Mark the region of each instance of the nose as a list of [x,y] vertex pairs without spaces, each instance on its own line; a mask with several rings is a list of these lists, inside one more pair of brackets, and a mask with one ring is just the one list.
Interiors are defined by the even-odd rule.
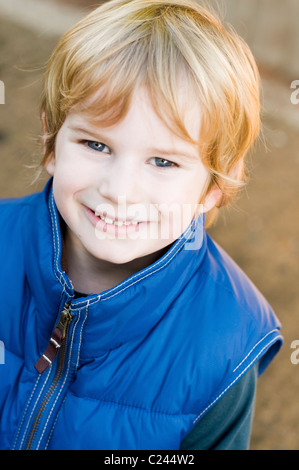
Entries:
[[137,165],[127,159],[117,159],[105,169],[105,174],[100,179],[98,190],[102,198],[106,199],[115,204],[119,201],[119,198],[125,198],[126,202],[130,204],[135,204],[141,202],[141,189],[142,187],[139,173],[137,167]]

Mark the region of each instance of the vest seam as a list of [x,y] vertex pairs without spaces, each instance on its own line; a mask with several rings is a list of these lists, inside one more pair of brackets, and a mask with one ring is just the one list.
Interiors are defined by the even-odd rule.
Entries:
[[161,411],[151,410],[135,405],[131,404],[123,403],[111,400],[107,400],[99,398],[83,395],[85,396],[80,396],[76,395],[73,391],[69,390],[68,389],[68,393],[79,399],[84,399],[92,401],[95,401],[99,403],[105,403],[114,405],[127,408],[133,408],[140,411],[151,414],[163,415],[171,417],[187,416],[195,413],[169,413]]
[[83,336],[83,329],[86,321],[87,321],[89,305],[89,301],[88,300],[86,307],[86,312],[85,317],[82,323],[80,331],[79,339],[78,352],[76,365],[75,370],[77,371],[79,363],[81,348]]
[[[52,368],[52,364],[51,366],[50,364],[49,371],[42,387],[38,395],[34,404],[25,428],[21,442],[19,448],[20,449],[22,448],[24,440],[26,436],[29,425],[37,404],[45,386],[50,376]],[[41,376],[39,374],[38,381]],[[32,396],[30,399],[33,397],[33,390],[32,395]]]
[[194,426],[199,419],[220,399],[241,377],[258,359],[266,349],[268,349],[270,345],[277,341],[278,337],[277,335],[276,337],[266,344],[252,360],[228,386],[201,412],[196,418],[193,422]]
[[[65,285],[65,284],[61,282],[62,273],[59,268],[58,263],[57,257],[56,238],[57,231],[56,218],[55,209],[53,203],[53,197],[51,193],[49,200],[50,199],[48,204],[51,220],[51,228],[53,240],[54,254],[54,274],[56,278],[62,286],[64,289]],[[59,240],[59,236],[58,238],[58,251],[60,247]],[[57,272],[61,275],[58,278]]]
[[266,337],[275,332],[279,332],[278,331],[276,328],[270,331],[259,340],[251,349],[248,353],[243,359],[235,368],[233,371],[233,373],[243,364],[253,351]]
[[[24,411],[21,421],[18,427],[17,433],[13,443],[12,450],[14,450],[16,446],[19,436],[21,432],[21,429],[25,420],[28,408],[33,397],[35,391],[37,387],[39,381],[41,377],[41,375],[38,375],[37,380],[36,378],[35,384],[32,391],[31,392]],[[24,437],[23,436],[22,443],[24,439]]]
[[[60,233],[59,232],[57,218],[54,201],[53,191],[52,189],[49,198],[48,206],[51,220],[51,227],[53,240],[54,254],[54,267],[53,271],[56,278],[63,288],[63,292],[67,292],[66,290],[67,284],[63,276],[63,271],[59,269],[58,255],[60,251],[60,242],[59,237]],[[56,242],[57,237],[58,248],[57,249]],[[58,277],[57,272],[59,275]]]

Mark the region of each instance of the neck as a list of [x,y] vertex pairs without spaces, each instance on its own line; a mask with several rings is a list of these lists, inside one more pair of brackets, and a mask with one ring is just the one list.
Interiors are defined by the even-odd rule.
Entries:
[[117,285],[125,280],[132,275],[148,266],[160,258],[166,249],[150,254],[123,264],[116,264],[96,258],[86,251],[82,251],[82,247],[75,238],[70,235],[68,230],[66,230],[64,239],[63,256],[66,262],[65,269],[73,285],[74,290],[85,294],[100,293]]

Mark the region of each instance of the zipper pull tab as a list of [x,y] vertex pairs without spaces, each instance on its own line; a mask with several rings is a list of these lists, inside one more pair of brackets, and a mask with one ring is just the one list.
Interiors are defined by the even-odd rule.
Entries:
[[69,325],[72,319],[71,312],[70,314],[70,309],[69,305],[66,304],[61,314],[58,324],[57,324],[55,330],[56,328],[61,332],[61,336],[62,340],[64,340],[66,336],[66,332]]
[[66,337],[67,329],[72,319],[70,312],[70,307],[66,304],[61,314],[58,322],[53,332],[52,336],[46,349],[42,356],[38,360],[35,365],[36,370],[41,374],[48,368],[55,358]]

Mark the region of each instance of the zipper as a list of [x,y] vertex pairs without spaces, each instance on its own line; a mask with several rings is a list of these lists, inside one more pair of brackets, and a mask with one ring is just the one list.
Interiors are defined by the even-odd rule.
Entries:
[[42,416],[58,384],[64,368],[66,352],[66,341],[68,328],[72,320],[70,305],[66,304],[61,314],[58,322],[55,328],[47,348],[44,353],[39,359],[35,365],[35,367],[41,375],[49,367],[57,355],[59,353],[57,370],[50,386],[40,405],[35,417],[26,445],[25,449],[28,450],[31,448],[33,441],[36,436]]
[[67,328],[72,319],[69,305],[65,303],[65,306],[61,314],[58,322],[51,337],[48,345],[45,351],[36,363],[35,366],[36,370],[41,374],[50,366],[61,348],[65,341]]

